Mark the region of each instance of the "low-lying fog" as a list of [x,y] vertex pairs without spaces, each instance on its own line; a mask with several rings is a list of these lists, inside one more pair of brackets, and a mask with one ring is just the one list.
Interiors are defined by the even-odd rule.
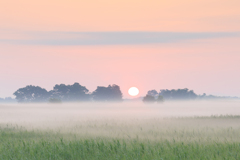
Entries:
[[205,138],[206,142],[209,138],[216,138],[221,140],[225,140],[229,138],[233,141],[240,141],[240,116],[229,116],[214,118],[203,117],[201,116],[224,115],[240,115],[240,101],[191,101],[185,102],[181,101],[175,102],[165,102],[161,104],[144,104],[140,102],[106,103],[85,103],[51,104],[0,104],[0,128],[5,126],[17,128],[22,127],[29,130],[42,130],[53,131],[59,133],[68,134],[68,139],[70,134],[79,135],[76,137],[96,137],[129,138],[138,137],[144,139],[150,139],[154,140],[161,139],[171,139],[174,137],[180,137],[180,140],[192,140],[198,138]]
[[7,123],[20,124],[25,123],[32,124],[40,122],[47,122],[46,125],[52,122],[73,121],[75,122],[85,120],[101,120],[105,119],[109,120],[113,119],[120,120],[139,119],[137,120],[146,119],[150,119],[172,117],[187,117],[200,116],[223,115],[240,115],[240,101],[227,100],[229,101],[188,101],[166,102],[159,104],[146,104],[139,102],[108,103],[73,103],[51,104],[0,104],[0,124]]

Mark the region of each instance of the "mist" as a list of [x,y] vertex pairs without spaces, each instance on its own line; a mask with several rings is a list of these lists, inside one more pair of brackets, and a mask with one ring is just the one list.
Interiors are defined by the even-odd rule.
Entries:
[[68,103],[57,104],[43,103],[29,103],[17,104],[0,104],[0,123],[18,123],[23,122],[27,123],[40,122],[49,121],[47,122],[61,121],[76,120],[74,121],[83,120],[106,119],[119,119],[117,120],[136,119],[163,118],[170,117],[189,117],[200,116],[223,115],[240,115],[240,100],[217,100],[213,101],[168,101],[163,103],[157,104],[145,104],[141,102],[133,102],[111,103]]
[[101,122],[110,121],[123,122],[129,124],[134,120],[142,121],[156,119],[187,117],[196,117],[218,115],[240,115],[240,100],[221,100],[217,101],[177,101],[173,102],[169,101],[163,103],[157,104],[145,104],[141,102],[133,102],[111,103],[73,103],[51,104],[44,103],[32,104],[0,104],[0,124],[13,124],[20,125],[25,127],[42,128],[57,128],[63,126],[67,124],[69,126],[73,125],[80,124],[87,121],[96,121]]

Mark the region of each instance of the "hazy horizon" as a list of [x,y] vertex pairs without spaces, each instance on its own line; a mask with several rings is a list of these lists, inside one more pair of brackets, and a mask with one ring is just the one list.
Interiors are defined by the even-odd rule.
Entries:
[[24,0],[18,1],[9,0],[1,2],[0,9],[0,76],[0,97],[13,97],[13,92],[20,88],[30,85],[40,86],[50,91],[55,84],[71,84],[77,82],[86,87],[92,92],[99,86],[107,86],[111,84],[120,85],[124,98],[130,98],[127,92],[129,88],[135,86],[140,90],[139,96],[144,96],[150,90],[189,88],[199,94],[205,93],[220,96],[240,96],[240,75],[238,74],[240,66],[240,49],[239,45],[240,37],[240,0],[224,0],[220,2],[216,0],[199,0],[193,1],[187,0],[179,1],[173,0],[167,1],[149,0],[151,1],[121,0],[112,1],[108,0],[68,1],[45,0],[39,1]]

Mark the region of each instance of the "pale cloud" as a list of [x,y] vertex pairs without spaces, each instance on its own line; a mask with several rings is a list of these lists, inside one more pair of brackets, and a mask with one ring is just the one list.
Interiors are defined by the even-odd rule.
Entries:
[[208,39],[219,38],[236,37],[240,37],[240,32],[181,32],[23,32],[20,34],[18,34],[18,37],[14,38],[10,36],[12,38],[0,38],[0,42],[4,43],[26,45],[46,45],[50,46],[61,45],[103,45],[134,45],[149,44],[168,43],[172,43],[190,40]]

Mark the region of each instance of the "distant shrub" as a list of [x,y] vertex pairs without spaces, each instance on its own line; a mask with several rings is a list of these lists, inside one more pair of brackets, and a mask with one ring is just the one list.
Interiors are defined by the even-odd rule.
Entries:
[[146,103],[154,103],[156,101],[154,97],[155,96],[149,95],[148,94],[143,98],[143,102]]
[[164,101],[164,97],[161,95],[159,95],[156,101],[158,102],[156,103],[163,103]]
[[55,98],[50,98],[49,101],[49,103],[61,103],[63,102],[59,99]]

